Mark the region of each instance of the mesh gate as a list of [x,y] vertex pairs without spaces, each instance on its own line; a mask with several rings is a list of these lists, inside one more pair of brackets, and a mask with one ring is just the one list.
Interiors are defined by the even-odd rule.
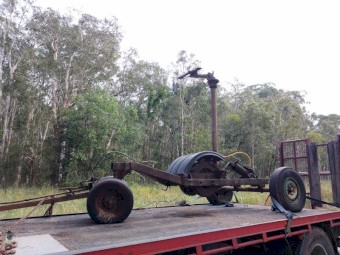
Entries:
[[286,166],[295,169],[297,172],[302,173],[308,172],[307,146],[310,142],[310,140],[308,139],[300,139],[302,140],[297,140],[287,141],[281,142],[280,147],[279,154],[280,152],[280,166]]

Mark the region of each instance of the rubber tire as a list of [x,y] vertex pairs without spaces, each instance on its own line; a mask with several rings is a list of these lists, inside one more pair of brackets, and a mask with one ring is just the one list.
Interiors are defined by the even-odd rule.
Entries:
[[[275,169],[269,180],[269,189],[271,197],[278,201],[282,205],[284,209],[293,212],[300,212],[304,207],[306,200],[306,191],[305,186],[301,177],[296,171],[290,168],[286,167],[282,167]],[[291,182],[295,186],[297,194],[296,193],[297,197],[294,199],[289,198],[288,194],[286,187],[287,182]]]
[[221,205],[231,201],[231,200],[233,196],[233,191],[232,191],[225,189],[223,187],[217,191],[211,196],[207,197],[207,201],[208,200],[210,204],[215,205]]
[[325,232],[321,229],[317,227],[313,227],[312,231],[308,233],[305,234],[303,239],[300,244],[297,248],[294,253],[294,255],[334,255],[336,254],[333,246],[330,240]]
[[99,223],[105,224],[116,223],[120,223],[124,221],[130,214],[132,210],[134,201],[132,192],[128,186],[125,181],[113,178],[104,177],[95,183],[93,188],[89,192],[87,199],[87,210],[90,217],[94,222]]

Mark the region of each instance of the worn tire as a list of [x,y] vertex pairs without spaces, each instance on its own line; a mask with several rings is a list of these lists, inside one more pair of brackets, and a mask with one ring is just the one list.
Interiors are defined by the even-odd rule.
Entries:
[[219,205],[224,204],[231,201],[231,200],[233,196],[233,191],[228,190],[222,187],[222,188],[217,191],[212,195],[208,197],[207,198],[210,204],[215,205]]
[[286,167],[280,167],[274,171],[270,178],[269,183],[269,188],[271,197],[278,201],[282,205],[284,209],[294,212],[300,212],[303,208],[305,204],[306,198],[306,190],[302,179],[300,175],[294,170],[290,168]]
[[88,213],[92,220],[98,223],[102,223],[106,224],[111,223],[119,223],[124,221],[130,214],[132,210],[133,206],[133,196],[132,192],[125,182],[121,180],[113,178],[103,178],[95,183],[93,187],[89,192],[87,200],[87,209]]
[[314,227],[311,232],[305,234],[303,239],[300,244],[297,248],[294,253],[294,255],[334,255],[336,254],[333,246],[330,240],[325,232],[321,229],[317,227]]

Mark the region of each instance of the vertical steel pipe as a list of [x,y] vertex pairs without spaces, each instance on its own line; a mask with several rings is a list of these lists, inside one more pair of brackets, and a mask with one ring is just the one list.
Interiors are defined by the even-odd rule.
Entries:
[[211,133],[212,149],[213,151],[217,151],[218,150],[217,131],[217,115],[216,96],[216,92],[217,84],[219,81],[218,79],[212,78],[210,79],[208,79],[208,84],[210,88],[211,96]]

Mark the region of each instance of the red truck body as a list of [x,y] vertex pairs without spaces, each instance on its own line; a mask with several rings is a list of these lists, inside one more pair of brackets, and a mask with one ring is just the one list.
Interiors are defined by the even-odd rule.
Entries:
[[[96,224],[85,214],[68,215],[25,219],[27,221],[17,226],[13,231],[15,235],[14,239],[48,234],[66,249],[60,252],[51,250],[48,253],[61,255],[72,254],[96,254],[100,255],[109,254],[126,255],[149,254],[228,254],[232,251],[236,254],[249,254],[249,249],[253,250],[257,248],[257,255],[274,241],[284,244],[286,240],[303,240],[303,237],[316,227],[325,230],[333,246],[336,247],[336,237],[340,223],[340,211],[320,209],[316,210],[304,209],[299,213],[295,214],[290,223],[284,214],[272,211],[270,206],[264,206],[240,204],[234,204],[234,207],[214,206],[207,204],[197,205],[170,207],[138,209],[132,211],[130,217],[121,224]],[[12,224],[12,220],[7,220],[2,223],[6,225]],[[18,252],[21,248],[19,241]]]

